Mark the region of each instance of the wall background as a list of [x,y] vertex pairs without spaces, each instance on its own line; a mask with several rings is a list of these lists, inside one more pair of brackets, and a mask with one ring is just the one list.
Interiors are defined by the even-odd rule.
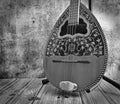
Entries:
[[[44,70],[42,65],[45,46],[47,40],[51,30],[59,17],[68,6],[70,0],[0,0],[0,77],[3,78],[22,77],[20,78],[27,77],[43,77],[44,75]],[[102,27],[106,37],[108,45],[109,51],[109,55],[108,66],[106,71],[106,75],[114,79],[119,80],[120,78],[120,1],[118,0],[93,0],[93,13],[96,17],[100,23]],[[83,2],[87,7],[87,0],[82,0],[82,4]]]

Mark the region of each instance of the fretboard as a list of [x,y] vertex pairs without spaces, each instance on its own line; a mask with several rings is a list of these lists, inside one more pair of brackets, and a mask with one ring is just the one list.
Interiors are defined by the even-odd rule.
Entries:
[[71,25],[79,24],[79,12],[80,4],[80,0],[71,0],[70,3],[69,13],[69,17],[68,24]]

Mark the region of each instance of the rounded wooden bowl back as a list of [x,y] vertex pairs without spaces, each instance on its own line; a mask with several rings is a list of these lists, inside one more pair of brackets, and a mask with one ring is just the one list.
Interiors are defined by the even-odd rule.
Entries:
[[[80,9],[80,18],[84,18],[87,23],[88,23],[89,31],[89,35],[85,37],[84,37],[77,35],[77,36],[72,38],[68,37],[62,38],[59,36],[61,29],[62,25],[67,21],[69,16],[68,17],[69,11],[69,7],[67,8],[58,20],[55,25],[48,40],[46,47],[45,55],[43,64],[46,76],[51,83],[56,87],[59,88],[59,83],[62,81],[70,81],[75,83],[79,86],[78,87],[77,91],[83,91],[91,88],[97,84],[99,82],[103,75],[104,75],[107,63],[107,46],[106,42],[105,37],[99,24],[95,17],[92,14],[81,2]],[[73,41],[73,43],[78,45],[81,41],[82,40],[85,41],[89,38],[91,38],[93,42],[87,44],[91,44],[89,45],[91,46],[95,46],[92,48],[94,48],[92,52],[90,53],[81,55],[81,54],[74,52],[71,54],[67,53],[68,52],[64,50],[65,54],[63,55],[60,54],[60,46],[64,40],[65,45],[64,43],[63,48],[69,49],[68,48],[68,44],[70,44],[69,40]],[[101,43],[97,42],[97,37],[99,37]],[[62,42],[61,43],[61,44],[58,43]],[[86,46],[87,43],[85,43]],[[56,51],[53,50],[57,49],[56,50]],[[80,41],[79,38],[81,39]]]

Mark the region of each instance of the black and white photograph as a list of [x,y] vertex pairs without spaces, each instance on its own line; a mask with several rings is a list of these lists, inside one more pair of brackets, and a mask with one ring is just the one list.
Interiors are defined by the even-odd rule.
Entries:
[[120,104],[120,0],[0,0],[0,104]]

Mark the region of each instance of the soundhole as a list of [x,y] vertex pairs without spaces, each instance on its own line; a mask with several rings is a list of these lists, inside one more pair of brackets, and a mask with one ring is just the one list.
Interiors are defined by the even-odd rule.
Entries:
[[79,33],[80,34],[87,34],[88,30],[87,29],[87,25],[83,19],[81,18],[79,18],[79,24],[77,25],[68,25],[68,19],[61,28],[60,37],[61,35],[61,37],[66,35],[67,34],[74,36],[74,35]]
[[55,28],[54,28],[50,38],[49,39],[47,46],[46,52],[46,56],[66,56],[70,55],[79,56],[98,56],[96,57],[103,56],[105,54],[105,50],[104,49],[106,48],[104,38],[102,35],[103,35],[101,28],[97,24],[97,22],[93,17],[89,18],[91,21],[91,22],[86,18],[84,18],[85,16],[81,14],[80,18],[79,19],[79,24],[75,25],[70,25],[67,17],[69,16],[67,15],[63,15],[59,20],[55,26]]

